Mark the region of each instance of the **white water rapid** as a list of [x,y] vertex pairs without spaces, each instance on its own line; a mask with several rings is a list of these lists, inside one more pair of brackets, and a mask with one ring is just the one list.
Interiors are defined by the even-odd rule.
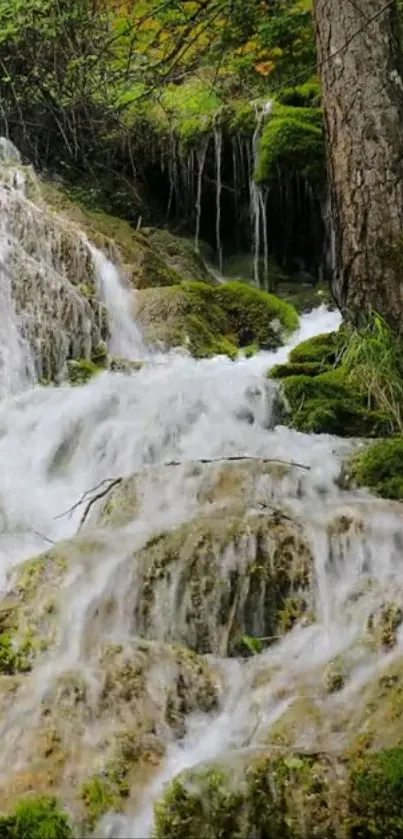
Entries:
[[[165,784],[180,771],[247,746],[257,747],[266,741],[268,732],[304,690],[315,695],[319,670],[343,651],[351,653],[350,675],[337,701],[332,695],[318,700],[325,720],[337,703],[353,703],[356,689],[402,648],[402,638],[384,661],[358,643],[368,617],[388,599],[401,599],[403,524],[396,507],[358,494],[343,493],[335,483],[342,457],[354,444],[325,436],[313,437],[276,426],[276,391],[265,375],[270,366],[286,359],[291,347],[308,337],[338,328],[340,315],[321,308],[302,317],[300,328],[284,348],[233,362],[223,356],[198,362],[182,353],[154,354],[144,346],[141,333],[130,317],[130,296],[121,283],[118,271],[102,254],[92,248],[101,296],[110,314],[112,352],[145,363],[133,376],[105,371],[84,386],[43,387],[33,382],[6,276],[0,271],[0,325],[0,564],[2,592],[12,591],[21,561],[48,550],[52,560],[41,582],[51,586],[52,598],[37,603],[31,576],[28,580],[28,620],[40,605],[40,627],[57,614],[55,636],[15,688],[0,717],[0,787],[6,787],[11,772],[23,778],[37,755],[37,736],[63,721],[72,751],[57,784],[67,797],[87,772],[95,771],[115,728],[130,725],[133,695],[127,691],[105,710],[107,682],[105,656],[119,648],[129,659],[141,635],[140,651],[148,648],[140,617],[144,568],[140,563],[141,549],[150,538],[195,518],[202,506],[225,520],[228,498],[209,500],[214,482],[232,480],[230,471],[219,473],[225,458],[262,458],[298,464],[277,474],[244,472],[251,514],[276,502],[304,527],[314,560],[313,621],[302,622],[262,653],[248,659],[225,656],[227,639],[214,620],[208,626],[211,637],[218,638],[214,656],[207,656],[221,690],[217,708],[190,714],[177,738],[165,731],[166,751],[152,779],[132,786],[125,816],[109,811],[95,828],[95,836],[147,839],[152,833],[154,804],[161,796]],[[178,578],[157,582],[155,608],[149,620],[151,642],[183,641],[186,592],[178,603],[181,567]],[[89,491],[110,480],[135,475],[133,497],[117,503],[120,519],[108,527],[95,503],[83,529],[79,529]],[[223,553],[216,585],[245,564],[253,548],[253,538],[246,533],[243,542]],[[149,712],[169,688],[170,666],[167,652],[149,669]],[[70,706],[59,680],[78,673],[82,684]],[[52,586],[52,573],[66,561],[67,573]],[[68,717],[84,698],[85,709],[80,717]],[[303,731],[307,744],[313,736],[308,727]],[[52,717],[52,701],[60,717]]]

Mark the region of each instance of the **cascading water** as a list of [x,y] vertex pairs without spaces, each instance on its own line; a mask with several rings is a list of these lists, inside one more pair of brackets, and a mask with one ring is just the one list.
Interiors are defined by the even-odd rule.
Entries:
[[[183,354],[154,355],[144,347],[139,331],[129,318],[131,301],[116,268],[92,246],[89,253],[97,268],[99,293],[110,314],[112,351],[146,363],[134,376],[105,371],[83,387],[32,387],[0,404],[0,563],[2,592],[21,610],[23,633],[39,638],[31,671],[13,679],[12,691],[1,695],[0,797],[5,800],[13,789],[47,789],[46,760],[54,760],[52,782],[74,809],[78,787],[87,777],[107,775],[106,757],[116,743],[130,753],[134,767],[143,753],[154,756],[142,773],[132,775],[124,816],[109,811],[95,828],[97,837],[148,837],[152,831],[154,803],[161,797],[165,783],[183,769],[236,754],[239,749],[264,746],[271,731],[295,704],[308,697],[324,722],[300,727],[298,743],[309,747],[329,734],[331,716],[356,707],[358,690],[403,650],[402,632],[393,651],[383,659],[362,642],[363,627],[386,601],[402,601],[402,519],[397,506],[357,493],[343,492],[335,483],[343,456],[355,448],[353,441],[302,434],[277,426],[277,390],[266,378],[267,368],[286,359],[292,346],[313,335],[336,329],[341,317],[322,308],[302,317],[300,329],[282,349],[232,361],[223,357],[197,361]],[[265,527],[269,527],[265,544],[274,566],[277,528],[284,541],[284,554],[304,581],[309,566],[309,587],[293,589],[294,597],[307,596],[306,612],[285,635],[252,659],[238,657],[236,626],[240,620],[256,635],[275,635],[267,625],[266,601],[253,584]],[[319,692],[324,666],[342,653],[349,657],[349,675],[338,701]],[[18,348],[1,356],[12,391],[22,386]],[[8,306],[0,308],[0,331],[14,347],[20,324]],[[210,679],[207,699],[180,670],[192,661],[187,645],[195,651],[198,679]],[[0,294],[10,294],[2,274]],[[45,552],[27,567],[22,561]],[[203,591],[197,590],[198,579],[206,579]]]

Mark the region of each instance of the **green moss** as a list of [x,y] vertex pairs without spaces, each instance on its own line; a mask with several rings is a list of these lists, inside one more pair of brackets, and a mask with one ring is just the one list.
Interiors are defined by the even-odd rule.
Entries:
[[221,100],[217,94],[214,85],[197,78],[192,78],[180,85],[169,85],[165,87],[161,99],[161,107],[156,114],[157,119],[160,118],[162,125],[167,124],[172,126],[184,144],[190,143],[195,144],[205,135],[210,132],[217,114],[222,106]]
[[81,359],[79,360],[71,360],[67,361],[68,377],[70,384],[75,385],[83,385],[100,372],[101,368],[93,361],[88,359]]
[[352,839],[369,839],[373,837],[397,839],[403,835],[403,749],[396,748],[377,752],[366,752],[353,758],[346,755],[275,753],[256,757],[234,754],[227,766],[214,765],[183,773],[167,788],[163,800],[156,806],[155,839],[198,839],[202,836],[234,837],[244,839],[254,836],[260,839],[335,839],[342,836]]
[[39,583],[45,573],[47,560],[47,553],[31,560],[27,560],[17,568],[16,577],[15,591],[17,595],[28,596],[35,593]]
[[299,363],[288,363],[275,365],[268,372],[268,377],[272,379],[280,379],[287,378],[291,376],[306,376],[313,377],[319,375],[323,370],[322,364],[317,362],[301,362]]
[[301,85],[294,87],[283,88],[277,96],[277,99],[281,104],[300,108],[305,107],[319,107],[320,103],[320,87],[317,81],[309,81]]
[[170,286],[176,285],[182,281],[181,275],[173,268],[168,266],[162,257],[149,248],[139,251],[139,257],[133,271],[132,280],[137,289]]
[[283,384],[284,392],[290,407],[289,423],[297,430],[314,433],[329,433],[344,437],[369,437],[387,433],[390,426],[388,417],[380,412],[371,410],[366,407],[365,400],[358,395],[344,372],[339,368],[322,373],[314,377],[305,375],[286,378]]
[[92,829],[102,816],[110,810],[117,808],[117,798],[116,791],[108,778],[95,775],[82,784],[80,791],[80,796],[83,802],[85,809],[85,823],[87,828]]
[[49,796],[35,796],[24,799],[17,803],[12,812],[7,816],[0,817],[0,834],[3,839],[72,839],[73,833],[67,814],[60,807],[56,798]]
[[240,349],[254,344],[256,348],[272,348],[280,345],[284,334],[298,326],[298,316],[293,307],[276,297],[240,282],[232,282],[216,287],[197,282],[188,282],[165,289],[151,289],[138,293],[138,316],[150,341],[160,340],[169,346],[186,346],[194,357],[207,357],[217,354],[225,354],[233,358]]
[[[51,208],[65,215],[82,229],[96,246],[104,249],[112,255],[113,245],[116,245],[124,261],[130,263],[136,256],[140,246],[148,245],[146,239],[125,220],[111,214],[90,207],[86,201],[86,191],[78,193],[74,190],[70,190],[65,187],[45,181],[41,183],[41,189],[44,199]],[[88,290],[92,293],[91,286]]]
[[[216,281],[208,271],[202,258],[195,250],[194,241],[172,235],[168,230],[158,229],[148,229],[143,231],[143,235],[145,235],[154,253],[164,260],[165,264],[171,271],[171,277],[176,277],[176,282],[183,280],[204,282],[209,284],[216,285]],[[163,284],[168,285],[173,283],[166,282]]]
[[109,359],[107,346],[106,346],[105,342],[101,342],[100,344],[93,348],[92,353],[91,360],[94,365],[98,368],[102,369],[107,367]]
[[[342,819],[342,813],[334,812],[345,790],[326,757],[311,755],[263,755],[257,758],[236,755],[228,767],[215,766],[185,773],[169,785],[163,800],[156,806],[155,839],[183,838],[198,839],[202,836],[234,837],[234,839],[248,839],[252,836],[262,839],[311,839],[315,837],[336,837],[336,823]],[[339,788],[330,793],[331,781]]]
[[29,656],[30,648],[29,638],[23,645],[17,645],[11,634],[12,633],[2,633],[0,636],[0,674],[5,675],[14,675],[21,672],[26,672],[31,669],[31,665]]
[[324,685],[327,693],[334,693],[339,691],[344,687],[346,676],[345,668],[341,659],[338,658],[331,662],[330,662],[325,671],[324,678]]
[[332,332],[318,335],[302,342],[292,349],[289,358],[290,362],[299,364],[312,363],[320,364],[323,371],[335,365],[341,352],[342,342],[342,338],[340,332]]
[[[245,635],[261,638],[266,646],[288,629],[306,610],[310,601],[312,557],[299,527],[280,515],[247,515],[238,507],[228,507],[224,520],[221,512],[197,518],[171,532],[158,534],[135,557],[137,567],[143,569],[136,619],[139,633],[148,638],[153,631],[153,617],[161,586],[178,569],[177,609],[182,618],[174,625],[167,627],[167,639],[183,643],[200,654],[209,653],[233,656],[246,654]],[[238,551],[247,533],[254,546],[244,557],[243,573],[235,569],[227,576],[218,574],[222,558],[231,546]]]
[[155,839],[199,839],[203,836],[209,836],[213,828],[216,839],[227,839],[227,837],[238,837],[242,818],[243,796],[240,791],[231,790],[225,772],[213,769],[197,777],[197,786],[187,790],[185,785],[179,780],[175,780],[170,786],[163,800],[155,807]]
[[273,110],[271,118],[264,127],[260,141],[259,158],[255,173],[255,178],[258,183],[269,182],[278,179],[278,168],[288,173],[297,172],[302,176],[316,183],[325,183],[325,150],[321,110],[312,108],[302,108],[280,105],[276,105]]
[[350,836],[354,839],[366,839],[370,837],[376,838],[401,839],[403,832],[403,748],[394,748],[376,753],[367,753],[352,767],[350,775],[350,819],[351,829]]
[[230,331],[236,335],[238,346],[243,347],[255,344],[262,348],[271,348],[279,343],[281,331],[289,333],[295,330],[298,326],[299,321],[297,313],[293,306],[277,297],[240,281],[232,281],[222,285],[215,290],[215,299],[225,312],[228,319]]
[[349,473],[351,478],[357,485],[361,485],[375,492],[382,497],[403,500],[403,438],[399,437],[390,439],[377,441],[364,451],[359,453],[353,458],[349,467]]
[[403,612],[399,605],[393,602],[384,603],[368,620],[367,630],[376,649],[388,649],[394,646],[397,642],[397,632],[403,621]]

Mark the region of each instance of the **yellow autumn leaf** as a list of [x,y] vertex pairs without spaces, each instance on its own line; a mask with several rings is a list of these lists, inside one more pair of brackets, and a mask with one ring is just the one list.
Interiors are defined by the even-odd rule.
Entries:
[[268,76],[275,69],[275,65],[273,61],[263,61],[265,62],[260,62],[257,64],[255,64],[255,69],[260,75],[264,76]]

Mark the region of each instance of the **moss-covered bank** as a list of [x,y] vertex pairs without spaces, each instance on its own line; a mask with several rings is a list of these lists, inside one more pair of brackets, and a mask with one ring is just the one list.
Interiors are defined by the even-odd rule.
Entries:
[[389,498],[403,501],[403,438],[396,437],[391,439],[380,440],[355,455],[346,470],[346,476],[348,480],[356,485],[365,487],[383,498]]
[[288,363],[277,366],[268,371],[269,377],[281,380],[281,386],[289,407],[287,423],[298,430],[310,433],[329,433],[344,437],[373,437],[389,435],[392,427],[392,418],[357,388],[348,371],[343,365],[343,357],[346,346],[346,335],[343,328],[337,332],[319,335],[300,344],[291,351]]

